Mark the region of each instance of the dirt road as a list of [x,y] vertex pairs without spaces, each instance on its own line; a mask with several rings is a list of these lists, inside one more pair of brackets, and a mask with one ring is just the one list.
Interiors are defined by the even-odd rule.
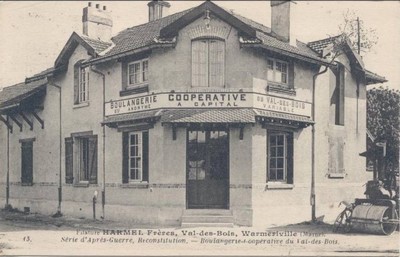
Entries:
[[338,234],[332,233],[332,226],[328,224],[300,224],[271,228],[249,228],[245,227],[223,228],[165,228],[139,227],[134,225],[107,221],[99,221],[64,218],[54,218],[41,215],[14,213],[0,211],[0,255],[143,255],[264,255],[325,256],[399,256],[399,233],[396,232],[390,236],[359,234]]

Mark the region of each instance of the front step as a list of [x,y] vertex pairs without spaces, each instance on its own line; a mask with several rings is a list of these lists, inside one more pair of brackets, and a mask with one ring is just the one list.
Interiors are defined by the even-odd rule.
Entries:
[[214,209],[190,209],[184,211],[182,217],[181,227],[233,227],[234,223],[232,212],[230,210]]

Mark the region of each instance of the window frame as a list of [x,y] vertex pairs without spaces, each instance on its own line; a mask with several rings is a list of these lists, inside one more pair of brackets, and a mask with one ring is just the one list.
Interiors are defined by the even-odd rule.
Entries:
[[[144,182],[143,179],[143,160],[144,162],[143,153],[143,132],[145,131],[133,131],[128,133],[128,170],[129,182],[138,183]],[[133,159],[140,159],[140,166],[138,163],[138,167],[133,168],[131,165],[131,160]],[[133,156],[131,154],[132,147],[134,147],[137,146],[139,155]],[[134,136],[132,135],[136,135],[138,136],[136,144],[131,144],[131,136]],[[132,179],[132,169],[137,169],[137,179]]]
[[65,138],[65,178],[66,184],[72,184],[75,186],[87,186],[90,184],[98,185],[98,136],[93,134],[91,130],[87,132],[72,133],[70,137]]
[[[273,83],[286,87],[290,87],[289,78],[290,66],[289,68],[290,63],[287,61],[282,60],[280,59],[267,57],[267,81]],[[286,77],[286,82],[278,81],[274,80],[276,79],[277,63],[285,64],[286,66],[286,73],[285,79]],[[269,71],[271,70],[269,65],[269,61],[272,61],[273,65],[272,74],[273,78],[271,79],[269,76]]]
[[[90,170],[89,157],[90,153],[89,144],[89,137],[81,136],[83,137],[78,137],[75,139],[77,142],[77,150],[78,154],[76,155],[77,163],[77,173],[78,183],[89,183],[90,179]],[[84,178],[81,177],[84,172]],[[86,161],[82,159],[85,159],[85,157],[86,154]],[[82,163],[83,165],[85,167],[82,167]]]
[[[147,188],[149,184],[149,159],[150,155],[149,142],[150,131],[151,127],[147,128],[143,128],[137,129],[132,128],[121,131],[122,133],[122,182],[121,186],[129,188],[131,187],[138,188]],[[137,178],[131,179],[131,164],[131,147],[134,147],[134,144],[131,144],[131,136],[136,134],[141,134],[141,144],[140,155],[141,153],[140,165],[141,171],[139,170],[140,173]],[[135,145],[138,143],[136,141]]]
[[[191,40],[191,87],[196,88],[225,88],[226,80],[225,81],[226,69],[226,43],[225,39],[220,38],[216,37],[202,37],[196,38]],[[206,55],[204,57],[206,60],[206,66],[207,68],[204,76],[206,76],[205,80],[207,85],[200,85],[200,78],[195,84],[195,74],[194,76],[195,69],[195,65],[193,56],[194,54],[194,48],[193,46],[195,42],[200,42],[205,40],[207,43]],[[219,58],[211,57],[210,50],[210,41],[217,41],[223,43],[222,74],[222,84],[220,85],[214,84],[213,86],[211,83],[211,78],[212,74],[211,69],[211,60],[216,60]]]
[[[288,132],[272,131],[268,131],[267,140],[267,182],[270,183],[283,183],[287,184],[288,178],[287,179],[288,171],[287,172],[288,167],[287,162],[288,158],[287,154],[288,150],[288,138],[289,134]],[[272,155],[271,152],[272,149],[271,144],[271,136],[283,136],[283,156],[275,156],[273,157],[277,159],[279,158],[283,158],[283,179],[279,180],[278,177],[278,169],[277,167],[273,168],[276,170],[276,179],[271,180],[271,167],[270,167]],[[280,145],[276,145],[275,147],[279,146]]]
[[89,67],[79,67],[79,73],[78,92],[78,104],[85,103],[89,101]]
[[[148,84],[149,79],[148,74],[149,76],[149,58],[144,58],[139,60],[138,60],[127,63],[127,80],[126,89],[128,89],[135,88],[135,87]],[[139,64],[139,71],[136,73],[139,74],[140,81],[139,79],[139,81],[135,83],[131,83],[130,77],[134,75],[132,74],[131,76],[130,70],[130,66],[133,65],[137,65],[135,64]],[[143,68],[146,61],[147,63],[147,67],[146,74],[145,72]],[[145,81],[144,79],[144,75],[145,73],[147,78]]]

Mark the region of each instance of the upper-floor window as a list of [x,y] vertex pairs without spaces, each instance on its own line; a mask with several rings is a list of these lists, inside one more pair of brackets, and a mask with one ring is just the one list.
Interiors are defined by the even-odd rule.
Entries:
[[79,104],[83,103],[88,102],[89,98],[89,67],[81,67],[81,60],[74,65],[74,104]]
[[89,92],[88,88],[89,84],[89,72],[87,67],[80,69],[79,80],[79,102],[82,103],[88,101],[89,96]]
[[336,79],[334,84],[331,84],[330,114],[331,123],[337,125],[344,125],[345,105],[345,69],[344,65],[339,64],[337,69],[333,71]]
[[288,83],[289,75],[289,66],[287,62],[275,59],[268,58],[267,61],[267,77],[268,81],[270,81],[285,85],[289,84]]
[[136,61],[128,64],[128,87],[132,86],[136,86],[147,82],[148,80],[148,72],[149,66],[148,59],[144,59],[142,60]]
[[215,39],[201,39],[192,41],[192,87],[224,87],[225,63],[225,42],[221,40]]

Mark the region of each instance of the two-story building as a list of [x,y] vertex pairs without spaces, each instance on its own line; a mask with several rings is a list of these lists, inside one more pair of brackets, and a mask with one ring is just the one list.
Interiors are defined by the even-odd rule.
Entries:
[[126,29],[111,37],[113,21],[106,7],[89,4],[83,11],[83,33],[73,32],[52,67],[17,85],[5,88],[0,93],[1,135],[0,165],[1,200],[6,204],[26,211],[91,218],[93,197],[97,196],[97,211],[105,219],[164,225],[205,226],[243,225],[252,226],[293,223],[324,215],[331,220],[337,213],[337,203],[362,195],[367,176],[364,159],[358,155],[365,150],[366,118],[366,85],[385,82],[384,78],[365,69],[362,59],[344,42],[339,55],[333,59],[332,47],[342,36],[306,43],[296,40],[290,28],[290,1],[272,1],[271,29],[208,1],[190,9],[166,16],[170,3],[162,1],[150,1],[149,6],[149,22]]

